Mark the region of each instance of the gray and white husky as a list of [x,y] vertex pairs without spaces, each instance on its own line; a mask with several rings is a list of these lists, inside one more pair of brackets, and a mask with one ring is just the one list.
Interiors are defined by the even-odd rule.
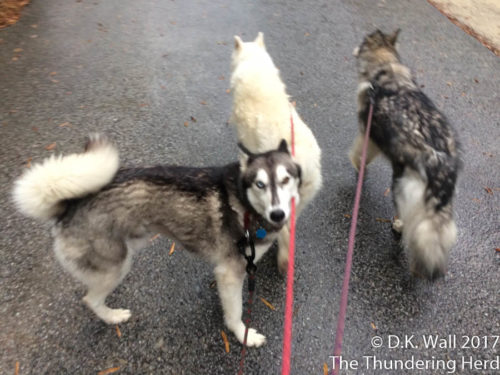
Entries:
[[[128,320],[132,313],[126,309],[114,309],[106,306],[105,299],[117,286],[129,271],[134,252],[147,244],[152,235],[160,233],[182,244],[184,248],[201,256],[214,265],[217,284],[227,327],[243,342],[245,329],[242,319],[242,288],[245,276],[246,260],[238,249],[237,243],[244,235],[244,219],[249,218],[248,230],[255,243],[257,261],[267,251],[289,218],[292,197],[299,200],[300,167],[293,162],[284,139],[277,149],[259,154],[251,154],[243,146],[240,161],[221,167],[199,168],[165,166],[119,169],[119,157],[117,149],[103,136],[96,135],[91,137],[82,153],[49,158],[42,163],[34,166],[16,181],[13,196],[18,208],[29,217],[53,221],[54,250],[57,258],[64,268],[89,288],[83,301],[98,317],[110,325]],[[259,346],[265,343],[265,336],[250,328],[246,345]]]
[[446,118],[420,89],[413,79],[409,69],[402,64],[395,47],[399,30],[391,34],[385,34],[378,30],[363,38],[363,43],[353,52],[357,58],[359,79],[358,98],[359,133],[354,142],[350,152],[350,159],[358,170],[370,100],[373,101],[373,116],[369,146],[367,152],[367,164],[381,152],[389,159],[393,168],[393,194],[398,218],[394,222],[393,227],[395,231],[402,232],[402,243],[408,251],[411,271],[417,275],[432,279],[445,273],[449,251],[456,241],[456,227],[453,215],[452,202],[457,178],[461,165],[459,145],[456,132]]

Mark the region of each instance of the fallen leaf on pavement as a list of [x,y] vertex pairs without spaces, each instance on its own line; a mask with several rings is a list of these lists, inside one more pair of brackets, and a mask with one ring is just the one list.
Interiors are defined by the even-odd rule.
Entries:
[[149,241],[152,242],[155,240],[160,237],[160,233],[157,233],[157,234],[152,237],[151,237]]
[[68,126],[66,127],[71,127],[71,124],[68,122],[64,122],[60,124],[59,123],[59,127],[64,127]]
[[188,121],[185,121],[184,124],[185,127],[188,127],[189,125]]
[[496,250],[495,248],[496,252],[500,252],[500,248],[496,248]]
[[206,101],[201,101],[200,104],[205,105],[207,104]]
[[274,311],[277,309],[272,305],[272,304],[262,297],[260,297],[261,301],[269,308]]
[[56,142],[54,142],[45,147],[46,150],[48,151],[52,150],[56,148]]
[[26,164],[26,168],[30,168],[31,166],[31,162],[33,158],[31,157],[27,159]]
[[376,325],[372,322],[370,323],[373,330],[377,330],[377,329]]
[[112,367],[114,368],[110,368],[100,371],[99,371],[97,375],[105,375],[116,372],[117,371],[121,368],[119,367]]
[[175,249],[175,242],[173,242],[170,249],[169,254],[170,255],[172,255],[174,253]]
[[18,375],[19,375],[19,373],[20,363],[17,361],[16,360],[15,367],[15,373],[13,374]]
[[485,186],[484,188],[487,193],[491,195],[493,195],[493,190],[490,188]]
[[325,362],[323,365],[323,371],[324,375],[328,375],[329,371],[327,363]]
[[380,218],[377,217],[375,220],[378,222],[387,223],[391,223],[391,220],[390,219]]
[[116,331],[118,338],[121,338],[122,335],[120,329],[118,325],[116,325]]
[[390,192],[390,188],[387,188],[384,193],[384,196],[387,197],[388,196]]
[[18,53],[23,51],[23,49],[21,48],[15,48],[13,51],[13,52]]
[[347,218],[351,218],[351,215],[349,214],[344,214],[344,217]]
[[226,333],[222,330],[221,329],[221,334],[225,347],[225,348],[226,353],[229,353],[230,349],[229,341],[228,341]]
[[210,289],[214,289],[216,286],[216,280],[213,280],[209,285],[209,287]]

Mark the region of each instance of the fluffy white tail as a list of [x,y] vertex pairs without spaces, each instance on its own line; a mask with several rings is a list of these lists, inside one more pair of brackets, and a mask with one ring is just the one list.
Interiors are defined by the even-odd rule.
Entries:
[[410,266],[412,273],[431,279],[444,275],[446,271],[449,252],[456,241],[457,230],[453,217],[451,202],[436,211],[436,204],[431,197],[426,203],[425,196],[427,187],[421,176],[416,172],[407,168],[402,178],[397,181],[395,189],[395,197],[399,215],[403,223],[402,237],[403,245],[408,251]]
[[13,193],[13,198],[19,210],[24,214],[34,218],[46,220],[52,218],[61,212],[63,208],[63,200],[82,197],[99,190],[111,181],[119,168],[119,155],[117,150],[104,136],[93,135],[88,142],[84,153],[61,156],[53,156],[45,160],[40,164],[35,165],[16,181]]

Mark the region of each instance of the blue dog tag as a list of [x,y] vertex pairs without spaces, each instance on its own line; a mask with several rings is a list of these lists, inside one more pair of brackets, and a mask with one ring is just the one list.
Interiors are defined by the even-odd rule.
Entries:
[[256,237],[259,239],[264,239],[267,234],[266,230],[263,228],[259,228],[256,232]]

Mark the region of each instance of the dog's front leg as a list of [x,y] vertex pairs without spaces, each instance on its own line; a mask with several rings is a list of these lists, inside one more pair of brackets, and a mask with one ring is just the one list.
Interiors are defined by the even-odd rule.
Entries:
[[277,260],[279,272],[283,275],[286,275],[288,267],[289,255],[289,241],[290,233],[289,222],[280,231],[278,237],[278,249]]
[[[242,343],[244,342],[245,326],[242,320],[242,311],[243,307],[242,292],[245,275],[245,262],[234,260],[233,261],[218,265],[214,270],[216,278],[218,290],[222,305],[224,316],[225,324],[235,335],[238,340]],[[247,346],[253,346],[258,347],[262,345],[266,342],[265,336],[258,333],[255,329],[249,328],[247,338]]]

